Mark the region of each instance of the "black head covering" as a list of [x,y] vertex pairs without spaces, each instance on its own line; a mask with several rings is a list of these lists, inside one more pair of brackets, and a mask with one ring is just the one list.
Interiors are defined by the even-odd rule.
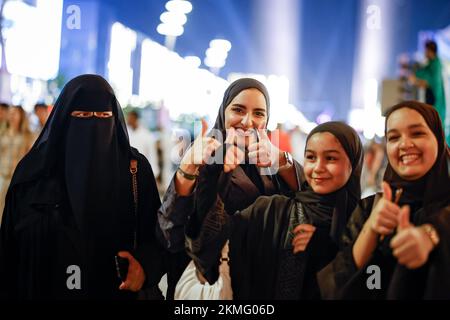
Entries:
[[[112,89],[105,79],[97,75],[81,75],[68,82],[62,91],[42,132],[30,151],[19,164],[14,174],[11,185],[40,180],[56,175],[65,189],[70,208],[78,227],[84,236],[88,234],[98,239],[107,239],[101,235],[114,234],[118,236],[107,247],[117,247],[121,232],[129,233],[127,229],[131,228],[129,219],[132,215],[131,186],[129,171],[130,148],[123,113]],[[75,118],[70,115],[73,110],[88,111],[113,111],[113,118]]]
[[[250,78],[242,78],[231,83],[224,93],[223,99],[214,125],[212,129],[221,131],[223,140],[226,139],[225,116],[225,110],[234,98],[241,92],[247,89],[257,89],[264,95],[266,103],[266,112],[267,116],[266,127],[268,122],[270,113],[270,101],[268,92],[265,86],[257,80]],[[258,189],[261,194],[264,194],[264,188],[258,168],[253,164],[248,164],[246,160],[246,164],[241,164],[240,166],[246,175]],[[219,166],[207,166],[206,170],[210,170],[212,172],[223,169]],[[223,156],[225,156],[225,148],[221,148],[216,152],[223,152]],[[214,136],[214,131],[209,134]]]
[[416,111],[421,114],[430,129],[436,137],[438,145],[438,153],[436,161],[428,173],[421,178],[414,181],[405,180],[397,174],[389,163],[388,164],[385,173],[384,178],[394,189],[403,188],[403,192],[401,198],[403,203],[412,203],[418,200],[425,209],[425,212],[433,212],[438,209],[445,206],[449,203],[450,193],[450,181],[449,168],[450,154],[448,145],[446,144],[445,135],[439,115],[435,108],[430,105],[416,101],[406,101],[390,107],[386,113],[386,131],[387,129],[387,121],[390,115],[397,110],[403,108],[409,108]]
[[235,81],[229,85],[224,94],[223,98],[216,121],[212,129],[217,129],[222,131],[223,134],[226,128],[225,127],[225,111],[227,107],[231,102],[238,94],[244,90],[253,88],[258,90],[264,95],[266,102],[267,114],[267,118],[266,127],[268,122],[270,113],[270,101],[268,92],[266,88],[262,83],[257,80],[250,78],[242,78]]
[[352,168],[352,172],[346,184],[340,189],[333,193],[324,195],[316,193],[305,181],[302,191],[297,192],[296,198],[305,206],[308,215],[313,225],[328,227],[331,225],[330,234],[337,244],[340,236],[347,223],[348,219],[361,197],[361,190],[360,181],[363,159],[363,147],[358,135],[353,128],[342,122],[328,122],[315,127],[309,134],[306,140],[306,146],[308,141],[314,134],[322,132],[328,132],[334,135],[339,141],[346,153],[351,163]]

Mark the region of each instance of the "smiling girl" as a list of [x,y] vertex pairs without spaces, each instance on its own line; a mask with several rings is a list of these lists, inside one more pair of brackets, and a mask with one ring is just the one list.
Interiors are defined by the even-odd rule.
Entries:
[[317,126],[309,135],[306,142],[304,173],[306,178],[301,191],[297,191],[294,197],[275,195],[268,197],[261,197],[251,206],[230,216],[226,210],[219,195],[213,207],[206,212],[198,208],[189,221],[186,233],[188,238],[188,250],[198,269],[211,285],[218,277],[218,267],[221,248],[229,239],[230,272],[234,299],[319,299],[320,295],[315,275],[322,268],[333,259],[338,249],[338,239],[361,195],[360,178],[363,157],[362,146],[358,136],[354,130],[346,124],[338,122],[329,122]]
[[[348,245],[337,256],[319,275],[322,293],[325,297],[362,299],[409,298],[450,298],[450,211],[450,202],[449,151],[438,114],[431,106],[413,101],[407,101],[392,107],[386,113],[386,147],[389,163],[385,173],[383,187],[384,193],[364,199],[353,214],[342,240]],[[370,290],[366,284],[369,276],[366,272],[368,266],[378,266],[381,273],[378,290]]]

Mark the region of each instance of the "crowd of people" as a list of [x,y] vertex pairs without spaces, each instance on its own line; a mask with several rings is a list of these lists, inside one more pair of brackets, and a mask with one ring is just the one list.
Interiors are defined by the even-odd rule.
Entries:
[[[154,143],[139,122],[139,113],[130,113],[125,117],[111,86],[99,75],[81,75],[66,83],[47,120],[42,107],[36,106],[35,111],[41,122],[34,134],[28,127],[25,113],[21,107],[0,105],[0,185],[3,215],[0,232],[0,299],[209,299],[211,288],[228,289],[227,298],[240,299],[450,299],[450,153],[439,114],[433,106],[415,101],[406,101],[391,107],[386,114],[385,138],[383,142],[371,141],[364,147],[357,132],[345,123],[333,121],[322,123],[306,135],[288,143],[281,133],[266,133],[271,107],[269,93],[262,82],[248,78],[237,79],[225,91],[214,126],[210,129],[202,122],[202,131],[185,151],[161,202],[156,179],[159,169]],[[376,266],[381,272],[379,285],[369,286],[367,270]],[[297,146],[295,140],[302,143],[301,159],[291,156]],[[167,274],[167,291],[162,293],[158,283]],[[194,270],[193,282],[184,280],[187,270]]]

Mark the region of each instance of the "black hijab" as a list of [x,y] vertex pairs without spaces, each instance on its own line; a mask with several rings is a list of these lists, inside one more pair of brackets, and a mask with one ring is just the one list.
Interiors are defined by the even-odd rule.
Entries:
[[[132,215],[131,186],[129,170],[130,148],[123,113],[112,89],[105,79],[97,75],[81,75],[68,82],[62,91],[42,132],[30,151],[19,164],[13,176],[11,186],[27,182],[43,180],[56,175],[66,192],[66,199],[79,229],[84,236],[94,237],[99,241],[107,241],[108,235],[117,234],[111,243],[98,243],[99,246],[107,245],[111,249],[124,246],[118,242],[128,243],[128,239],[132,234],[133,222],[129,220]],[[85,111],[112,111],[113,118],[75,118],[70,115],[74,110]]]
[[[268,92],[266,88],[262,83],[257,80],[250,78],[242,78],[235,81],[229,85],[224,94],[223,98],[216,121],[212,129],[220,130],[224,134],[226,129],[225,126],[225,111],[227,107],[236,96],[241,92],[247,89],[257,89],[264,95],[266,102],[267,119],[266,126],[269,120],[270,110],[270,101]],[[225,135],[223,135],[224,140],[225,139]]]
[[409,203],[420,202],[425,210],[425,214],[434,212],[439,209],[445,206],[449,203],[450,187],[449,163],[450,159],[449,148],[446,143],[445,136],[441,121],[435,108],[430,105],[416,101],[406,101],[390,107],[386,113],[386,131],[387,129],[387,121],[390,115],[397,110],[403,108],[409,108],[416,111],[421,114],[430,129],[436,137],[438,145],[438,153],[436,161],[432,167],[426,175],[416,180],[412,181],[405,180],[397,174],[389,163],[388,164],[385,173],[384,178],[394,189],[403,188],[402,199],[401,203]]
[[314,128],[309,134],[306,140],[306,146],[308,141],[314,134],[322,132],[328,132],[334,135],[339,141],[346,153],[351,163],[352,168],[352,172],[346,184],[338,190],[330,194],[317,194],[305,180],[302,191],[296,193],[296,197],[304,206],[307,214],[313,225],[321,227],[330,227],[330,237],[338,244],[338,240],[347,223],[347,221],[361,197],[361,190],[360,181],[363,159],[363,147],[358,135],[353,128],[342,122],[326,122]]

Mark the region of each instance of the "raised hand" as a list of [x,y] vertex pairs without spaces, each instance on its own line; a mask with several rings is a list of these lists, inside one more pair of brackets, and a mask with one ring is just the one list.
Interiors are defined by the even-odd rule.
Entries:
[[199,166],[200,166],[208,162],[214,151],[215,151],[222,145],[219,141],[211,137],[207,137],[206,134],[208,130],[208,126],[205,120],[202,118],[202,131],[201,135],[198,135],[191,146],[186,152],[183,157],[180,164],[180,168],[184,171],[190,174],[195,174]]
[[243,148],[245,147],[245,142],[243,137],[240,141],[239,137],[234,128],[229,128],[231,129],[227,129],[227,136],[225,141],[226,151],[224,159],[224,172],[231,172],[245,160],[245,152]]
[[303,251],[305,251],[307,246],[313,235],[316,229],[317,228],[312,225],[308,224],[301,224],[297,226],[296,226],[294,230],[293,231],[295,235],[293,241],[292,239],[292,244],[294,248],[293,250],[294,254]]
[[269,138],[265,129],[261,130],[257,130],[260,138],[258,142],[257,137],[257,133],[251,136],[249,143],[248,150],[248,157],[250,163],[255,164],[259,167],[270,167],[277,163],[280,157],[280,150],[272,144]]
[[408,206],[403,206],[400,211],[398,219],[397,235],[392,239],[390,244],[393,251],[393,255],[397,258],[398,263],[403,265],[410,269],[414,269],[422,266],[427,262],[429,254],[432,250],[434,246],[429,237],[423,230],[421,227],[417,227],[410,223],[410,210]]
[[398,224],[398,216],[400,211],[400,207],[392,201],[392,191],[388,183],[383,182],[382,186],[383,190],[383,197],[378,201],[376,205],[373,209],[371,213],[369,218],[370,222],[370,226],[373,231],[383,236],[393,233]]

